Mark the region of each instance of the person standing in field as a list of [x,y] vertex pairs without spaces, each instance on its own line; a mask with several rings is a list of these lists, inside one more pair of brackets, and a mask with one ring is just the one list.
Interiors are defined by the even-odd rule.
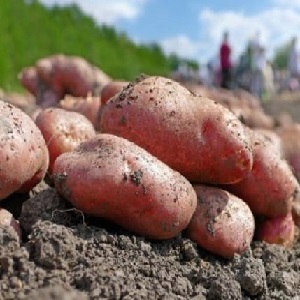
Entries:
[[297,37],[294,37],[291,42],[291,46],[290,50],[288,54],[288,64],[289,88],[293,90],[295,89],[299,89],[300,81],[299,83],[300,75],[300,55],[297,42]]
[[229,35],[227,31],[225,31],[223,36],[223,40],[221,44],[219,54],[220,58],[221,78],[221,87],[223,88],[230,89],[231,83],[231,70],[232,66],[231,59],[231,48],[229,44],[229,40],[228,37]]
[[265,81],[264,72],[267,65],[266,54],[265,48],[259,45],[255,50],[253,64],[253,68],[252,85],[251,90],[253,94],[261,100],[265,91]]

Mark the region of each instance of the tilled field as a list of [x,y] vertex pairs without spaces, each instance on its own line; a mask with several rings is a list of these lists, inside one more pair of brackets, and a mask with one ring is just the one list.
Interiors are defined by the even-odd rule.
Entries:
[[[27,196],[12,196],[3,202],[3,206],[13,212],[25,230],[23,241],[20,246],[15,231],[6,227],[0,228],[0,299],[153,299],[281,299],[300,299],[300,244],[299,239],[291,249],[254,241],[247,252],[230,260],[222,259],[203,250],[184,236],[184,232],[175,239],[161,242],[153,242],[127,232],[112,224],[85,216],[58,196],[54,189],[43,182]],[[24,210],[20,213],[22,202]]]

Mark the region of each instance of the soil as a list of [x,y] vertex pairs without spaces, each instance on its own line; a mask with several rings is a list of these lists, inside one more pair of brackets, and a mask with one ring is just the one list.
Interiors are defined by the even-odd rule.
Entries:
[[[248,299],[300,300],[300,237],[291,248],[254,241],[246,252],[229,260],[224,259],[207,252],[185,237],[184,231],[178,238],[165,241],[151,241],[126,231],[109,222],[87,216],[73,207],[57,194],[54,188],[43,181],[27,195],[13,195],[1,202],[1,206],[12,212],[24,231],[21,243],[14,230],[8,227],[0,227],[0,300],[5,299],[81,300],[90,299],[154,299],[169,300],[176,299],[210,300]],[[279,102],[278,107],[268,105],[273,114],[283,112]]]

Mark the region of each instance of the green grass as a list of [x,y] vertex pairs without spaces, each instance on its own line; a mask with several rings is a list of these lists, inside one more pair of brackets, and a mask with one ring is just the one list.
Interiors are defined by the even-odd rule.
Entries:
[[[7,91],[18,90],[22,89],[18,80],[17,75],[24,67],[33,65],[39,59],[46,56],[59,53],[67,55],[78,55],[100,68],[114,79],[132,80],[141,73],[156,75],[167,76],[180,60],[176,55],[166,56],[158,45],[154,44],[144,45],[137,45],[129,39],[125,33],[116,31],[113,27],[97,25],[92,18],[88,17],[76,6],[47,8],[37,1],[11,0],[0,0],[0,7],[0,87]],[[192,65],[196,64],[192,61],[188,61]]]

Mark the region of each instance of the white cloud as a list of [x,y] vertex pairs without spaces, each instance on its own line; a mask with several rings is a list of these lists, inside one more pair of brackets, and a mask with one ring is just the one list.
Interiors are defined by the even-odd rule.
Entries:
[[103,24],[115,24],[118,20],[123,19],[131,20],[137,17],[142,9],[147,0],[39,0],[47,6],[51,6],[55,4],[63,6],[68,5],[74,3],[78,5],[85,13],[93,17],[98,23]]
[[166,54],[169,54],[174,53],[181,57],[188,58],[194,58],[195,60],[195,57],[199,56],[199,52],[201,48],[200,44],[196,42],[191,40],[188,36],[182,34],[177,36],[168,38],[164,40],[160,41],[160,44]]
[[278,5],[286,7],[300,7],[300,0],[273,0],[273,3],[276,5]]
[[[227,11],[216,12],[208,9],[201,11],[199,16],[200,24],[206,31],[205,38],[207,45],[206,49],[202,53],[205,58],[208,59],[212,48],[216,50],[217,53],[220,41],[222,37],[222,33],[226,28],[230,33],[230,41],[235,55],[240,54],[245,48],[246,44],[249,40],[256,32],[260,33],[261,42],[265,45],[269,57],[273,55],[274,49],[290,39],[293,36],[299,34],[300,22],[300,11],[293,9],[274,6],[267,10],[251,15],[247,15],[243,12]],[[275,0],[278,1],[285,1],[283,0]]]

